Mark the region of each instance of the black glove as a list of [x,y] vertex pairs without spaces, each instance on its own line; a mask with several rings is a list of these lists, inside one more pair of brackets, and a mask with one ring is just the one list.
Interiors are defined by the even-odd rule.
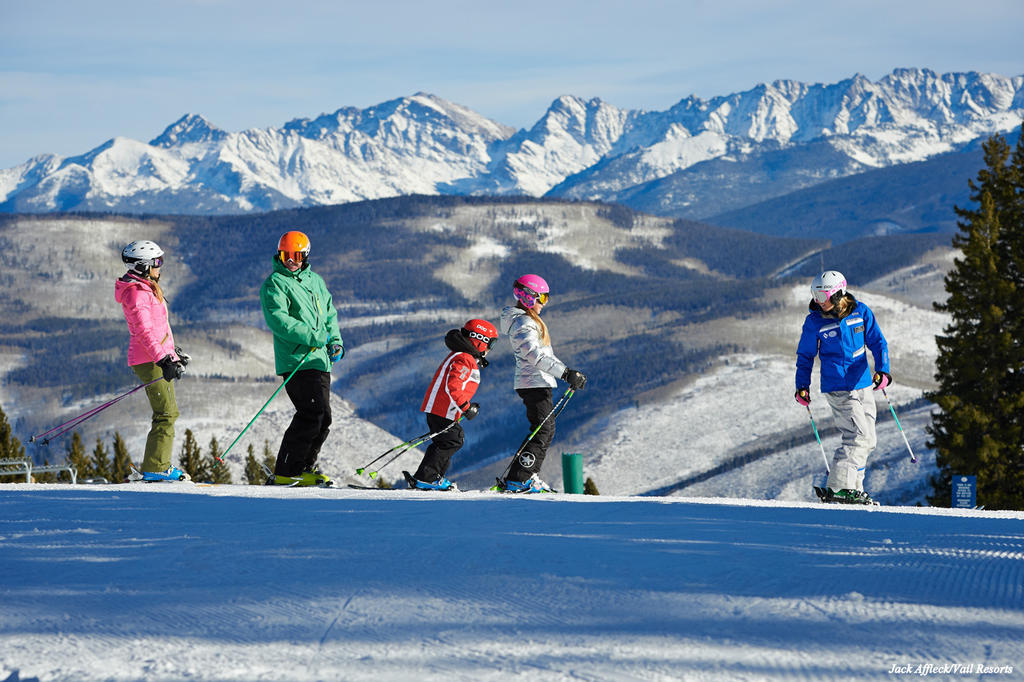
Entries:
[[169,382],[182,377],[184,373],[184,365],[180,362],[174,361],[170,355],[167,355],[155,364],[162,369],[164,379]]
[[184,353],[180,346],[174,346],[175,353],[178,357],[182,367],[186,367],[190,362],[191,359],[190,355]]
[[468,420],[472,420],[479,412],[480,407],[479,404],[474,402],[475,403],[470,403],[465,407],[463,409],[463,416]]
[[808,406],[811,400],[808,387],[804,387],[796,390],[794,397],[797,402],[803,406]]
[[577,370],[566,368],[562,375],[562,380],[566,381],[573,390],[579,390],[585,387],[587,379],[583,373]]

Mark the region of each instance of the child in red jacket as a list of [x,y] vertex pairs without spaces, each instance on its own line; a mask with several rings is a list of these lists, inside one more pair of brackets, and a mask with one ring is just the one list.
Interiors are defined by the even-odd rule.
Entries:
[[460,329],[452,329],[446,334],[445,344],[451,351],[436,371],[423,401],[421,408],[433,437],[415,474],[404,472],[410,487],[426,490],[455,490],[456,486],[445,477],[451,458],[464,444],[464,432],[459,422],[461,418],[472,419],[479,412],[479,404],[470,402],[480,382],[480,369],[487,366],[486,354],[497,338],[497,330],[491,323],[481,319],[471,319]]

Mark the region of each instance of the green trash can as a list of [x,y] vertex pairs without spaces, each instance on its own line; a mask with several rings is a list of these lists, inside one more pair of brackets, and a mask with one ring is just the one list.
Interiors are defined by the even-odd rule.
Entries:
[[583,494],[584,490],[584,486],[582,470],[582,454],[578,453],[562,453],[563,489],[565,493],[572,494]]

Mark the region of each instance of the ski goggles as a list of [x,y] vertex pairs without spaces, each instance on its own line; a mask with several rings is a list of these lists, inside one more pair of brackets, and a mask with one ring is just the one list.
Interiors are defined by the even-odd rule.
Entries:
[[545,304],[549,301],[549,293],[545,292],[537,295],[536,299],[538,303]]
[[467,335],[470,338],[479,340],[485,343],[488,349],[492,348],[492,347],[496,340],[496,338],[491,338],[484,335],[478,332],[473,331],[469,331]]
[[836,292],[840,291],[841,287],[829,290],[813,290],[813,296],[815,300],[818,304],[822,304],[829,300]]
[[158,257],[151,260],[151,263],[150,267],[154,267],[156,268],[161,267],[164,261],[163,257]]
[[280,260],[284,263],[292,262],[297,263],[301,263],[305,261],[306,255],[305,251],[279,251]]

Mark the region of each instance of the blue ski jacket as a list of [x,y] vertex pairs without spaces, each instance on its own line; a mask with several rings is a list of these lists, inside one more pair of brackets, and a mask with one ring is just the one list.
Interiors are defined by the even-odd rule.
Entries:
[[866,350],[870,350],[874,360],[875,371],[890,373],[887,343],[870,308],[847,294],[854,304],[847,315],[841,319],[823,312],[814,300],[809,307],[810,312],[805,319],[797,351],[796,389],[809,387],[815,355],[820,356],[820,389],[822,393],[857,390],[872,385],[872,375],[867,361]]

